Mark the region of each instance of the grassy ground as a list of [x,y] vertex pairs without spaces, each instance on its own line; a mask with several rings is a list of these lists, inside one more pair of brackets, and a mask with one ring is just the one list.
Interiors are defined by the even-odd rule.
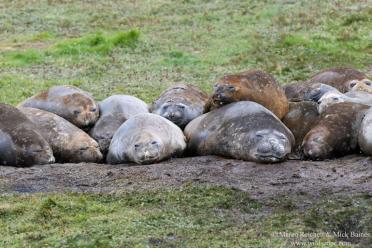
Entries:
[[[63,0],[19,1],[3,0],[0,4],[0,102],[15,104],[49,86],[61,84],[73,84],[91,92],[99,100],[116,93],[135,95],[150,103],[166,87],[179,82],[192,83],[209,92],[214,81],[223,74],[245,70],[249,68],[261,68],[273,74],[283,84],[303,79],[323,68],[344,65],[355,67],[371,74],[372,48],[372,2],[356,0],[324,1],[287,0],[269,1],[254,0],[214,1],[189,0],[107,1],[75,1]],[[135,194],[109,196],[103,195],[57,195],[7,196],[0,198],[0,247],[42,246],[75,247],[179,246],[230,247],[234,246],[257,247],[288,247],[287,240],[271,236],[274,231],[306,231],[338,230],[342,227],[358,227],[365,219],[358,215],[360,208],[370,212],[370,199],[354,200],[341,199],[338,204],[324,203],[306,215],[297,209],[274,208],[272,214],[260,219],[263,206],[253,201],[243,193],[224,188],[203,187],[199,188],[188,187],[164,192],[139,192]],[[314,247],[340,247],[327,244],[329,240],[336,241],[333,237],[319,239],[323,242]],[[323,218],[334,218],[336,224]]]

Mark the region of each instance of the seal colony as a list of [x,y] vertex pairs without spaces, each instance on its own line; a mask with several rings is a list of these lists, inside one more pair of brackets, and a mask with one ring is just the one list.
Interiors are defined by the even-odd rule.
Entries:
[[28,166],[58,162],[105,162],[113,164],[150,164],[180,156],[210,155],[210,154],[260,163],[276,163],[289,159],[300,159],[319,160],[330,159],[353,153],[372,154],[372,83],[365,74],[355,69],[343,67],[323,70],[305,81],[287,85],[283,89],[273,76],[261,70],[250,70],[221,77],[214,86],[210,96],[195,86],[188,84],[178,84],[170,87],[164,91],[149,105],[134,96],[122,95],[111,96],[98,103],[90,93],[73,86],[55,86],[28,98],[19,104],[17,108],[6,104],[0,104],[0,165],[15,166]]

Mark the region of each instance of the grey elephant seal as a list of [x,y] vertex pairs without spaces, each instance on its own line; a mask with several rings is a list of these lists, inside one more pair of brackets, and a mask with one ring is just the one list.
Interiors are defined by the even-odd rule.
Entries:
[[303,101],[301,102],[289,102],[289,111],[287,115],[283,118],[283,122],[291,131],[295,138],[295,148],[291,154],[290,158],[295,159],[300,159],[304,157],[301,151],[301,145],[305,136],[317,123],[319,119],[318,104],[312,101]]
[[372,154],[372,109],[370,108],[366,113],[366,114],[361,124],[361,125],[358,136],[358,140],[359,146],[362,152],[367,155],[371,156]]
[[185,134],[188,141],[188,149],[190,153],[194,153],[200,155],[218,155],[250,161],[254,161],[262,163],[271,163],[283,161],[291,151],[295,141],[292,133],[273,113],[261,105],[250,101],[239,101],[241,102],[232,103],[200,116],[189,123],[185,129]]
[[291,101],[300,101],[304,100],[306,94],[313,89],[313,84],[325,84],[331,86],[335,88],[342,93],[344,93],[350,90],[350,84],[352,80],[361,80],[367,78],[365,74],[355,69],[347,67],[338,67],[326,69],[316,74],[309,79],[303,82],[298,82],[293,84],[289,84],[283,87],[285,91],[287,98]]
[[334,104],[328,108],[325,112],[321,114],[319,121],[306,135],[302,145],[305,156],[312,160],[321,160],[343,156],[358,151],[358,135],[362,120],[369,106],[361,104],[348,102],[342,102],[340,103]]
[[260,70],[250,70],[237,74],[227,75],[218,80],[218,81],[214,86],[214,91],[207,104],[206,110],[209,111],[230,103],[240,101],[252,101],[260,104],[271,111],[281,120],[287,113],[289,108],[288,104],[288,100],[282,88],[272,75]]
[[349,102],[362,104],[370,106],[372,106],[372,94],[362,91],[350,91],[352,92],[347,92],[344,94],[340,92],[328,92],[322,96],[318,102],[319,105],[318,108],[319,113],[323,113],[328,107],[334,104],[342,102]]
[[41,134],[48,142],[52,149],[57,162],[62,163],[96,162],[100,162],[102,158],[102,155],[99,149],[98,143],[92,139],[89,135],[58,115],[43,110],[32,108],[20,108],[21,111],[36,125],[38,130]]
[[153,103],[150,108],[150,111],[155,114],[157,114],[171,121],[181,128],[183,128],[192,120],[204,113],[205,106],[208,100],[208,95],[206,94],[196,87],[188,84],[178,84],[165,90]]
[[21,112],[15,107],[5,104],[0,104],[0,165],[21,166],[30,166],[38,164],[48,164],[56,162],[51,148],[48,143],[37,130],[37,127]]
[[115,133],[112,139],[107,157],[107,163],[114,164],[132,162],[139,164],[149,164],[158,162],[169,158],[173,156],[181,155],[186,147],[184,134],[180,128],[170,121],[158,115],[150,113],[144,113],[142,114],[138,114],[124,122]]
[[139,99],[135,97],[126,95],[114,95],[105,99],[99,103],[100,116],[94,127],[90,130],[89,134],[99,143],[101,151],[105,154],[107,153],[111,140],[114,134],[117,130],[125,121],[134,116],[141,113],[148,113],[148,107],[146,103]]
[[69,121],[80,128],[91,126],[98,120],[99,114],[99,110],[97,105],[92,96],[88,93],[76,87],[64,85],[66,86],[58,86],[52,87],[47,90],[29,98],[18,105],[22,107],[30,107],[39,109],[54,113]]
[[329,92],[334,92],[341,93],[337,89],[331,86],[325,84],[317,83],[309,87],[309,90],[305,92],[303,101],[311,101],[318,102],[321,98],[324,95]]

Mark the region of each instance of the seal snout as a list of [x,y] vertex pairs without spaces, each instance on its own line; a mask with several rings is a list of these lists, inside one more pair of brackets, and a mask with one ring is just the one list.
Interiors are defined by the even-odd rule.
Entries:
[[136,143],[134,146],[135,156],[135,161],[141,164],[147,164],[155,162],[160,159],[160,144],[157,140],[153,140],[147,143]]
[[288,152],[285,148],[286,141],[285,137],[278,137],[268,134],[258,133],[260,134],[257,134],[256,138],[260,139],[259,143],[257,145],[256,150],[255,157],[258,161],[271,163],[272,162],[277,162],[283,160],[286,156]]

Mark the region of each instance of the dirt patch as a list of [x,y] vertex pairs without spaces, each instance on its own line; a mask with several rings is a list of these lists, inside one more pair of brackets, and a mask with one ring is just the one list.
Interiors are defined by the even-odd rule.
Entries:
[[280,195],[293,195],[317,197],[327,194],[372,194],[372,158],[360,155],[354,155],[335,160],[321,162],[307,161],[297,161],[293,160],[278,164],[261,164],[210,156],[172,159],[168,161],[156,164],[143,166],[131,165],[113,165],[84,163],[76,164],[57,164],[27,168],[0,167],[0,194],[17,193],[54,192],[95,192],[104,193],[133,190],[141,190],[177,187],[189,183],[201,184],[206,183],[237,188],[249,192],[254,198],[261,199],[270,198]]

